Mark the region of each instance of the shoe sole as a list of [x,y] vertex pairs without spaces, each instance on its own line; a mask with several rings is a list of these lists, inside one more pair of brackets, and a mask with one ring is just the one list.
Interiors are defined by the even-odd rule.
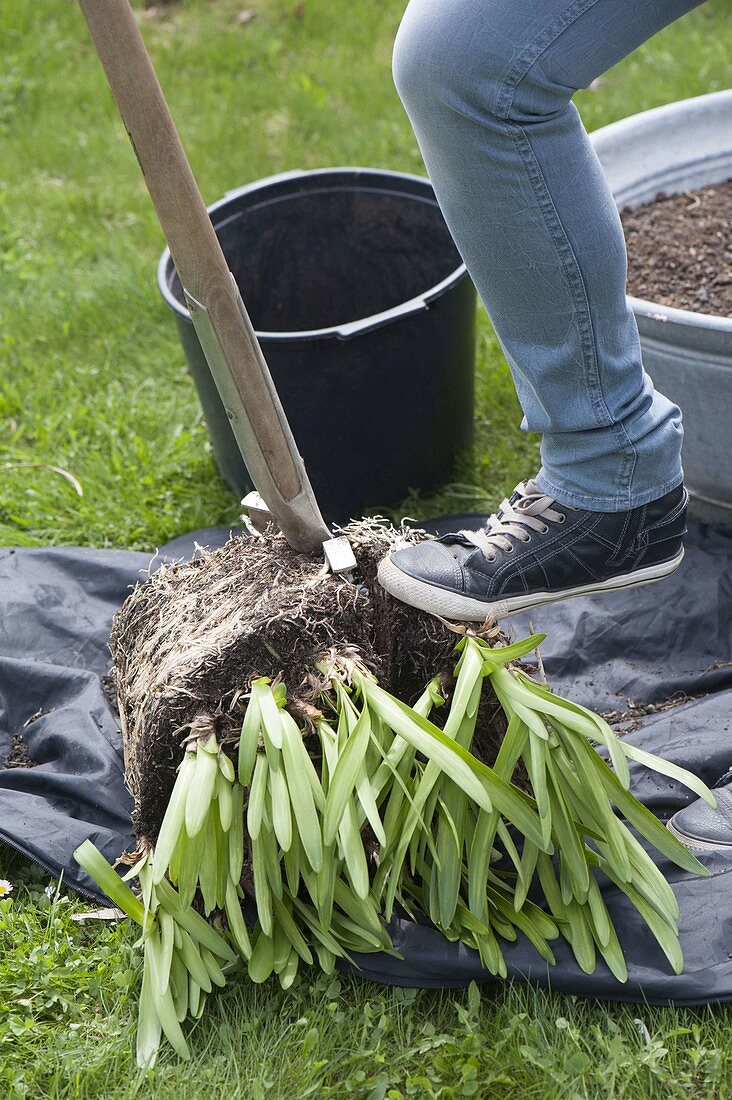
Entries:
[[551,603],[566,599],[603,593],[630,588],[664,579],[675,571],[684,559],[684,548],[670,561],[655,564],[609,580],[553,592],[528,593],[492,602],[482,601],[440,588],[406,574],[387,557],[380,563],[377,576],[383,588],[400,601],[416,608],[453,620],[473,622],[483,622],[490,617],[501,619]]
[[670,833],[691,852],[709,852],[732,851],[732,844],[716,843],[709,841],[697,840],[689,837],[674,826],[672,819],[665,824]]

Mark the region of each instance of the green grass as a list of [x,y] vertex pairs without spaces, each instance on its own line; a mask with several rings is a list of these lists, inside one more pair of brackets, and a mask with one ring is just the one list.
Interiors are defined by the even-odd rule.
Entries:
[[[164,242],[78,11],[71,0],[0,1],[0,544],[74,544],[151,548],[188,529],[236,520],[238,504],[218,477],[170,316],[158,300],[154,268]],[[732,1027],[725,1009],[677,1011],[599,1006],[516,987],[439,994],[381,989],[367,984],[308,975],[288,994],[241,985],[221,995],[193,1034],[194,1063],[183,1066],[167,1054],[154,1074],[141,1081],[132,1061],[136,962],[129,928],[70,921],[87,907],[77,900],[48,901],[37,869],[0,852],[0,875],[17,883],[11,899],[0,903],[0,1094],[15,1097],[187,1097],[524,1097],[724,1097],[732,1094]],[[229,187],[288,168],[360,163],[423,173],[417,146],[391,81],[389,56],[404,0],[215,0],[186,0],[143,20],[144,31],[205,197],[212,202]],[[650,42],[577,100],[588,129],[661,103],[729,85],[728,0],[714,0]],[[537,466],[537,441],[518,432],[520,414],[505,364],[485,315],[480,315],[476,453],[449,488],[431,500],[408,499],[403,508],[413,515],[490,507]],[[39,468],[6,468],[30,462],[61,466],[83,484],[83,498],[58,474]],[[257,12],[252,22],[236,21],[244,6]]]
[[404,1098],[502,1097],[548,1100],[582,1097],[728,1098],[732,1081],[731,1029],[727,1009],[653,1010],[641,1006],[609,1007],[522,987],[489,985],[456,992],[423,992],[385,988],[348,978],[307,972],[286,995],[276,986],[231,985],[191,1032],[192,1063],[182,1063],[166,1052],[152,1073],[137,1071],[132,1056],[137,958],[131,947],[134,936],[129,927],[71,920],[88,907],[63,895],[49,900],[35,868],[15,868],[17,896],[0,906],[0,1091],[10,1097],[132,1098],[138,1096],[174,1100],[207,1096],[261,1100],[265,1098]]

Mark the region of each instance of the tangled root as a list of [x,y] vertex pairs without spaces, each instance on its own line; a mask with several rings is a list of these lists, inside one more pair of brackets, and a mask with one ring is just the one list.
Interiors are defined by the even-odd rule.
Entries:
[[[344,527],[359,566],[353,578],[326,572],[322,557],[295,553],[280,534],[233,538],[218,551],[200,550],[193,561],[160,567],[147,581],[138,585],[115,616],[110,640],[124,740],[127,783],[135,799],[134,821],[138,837],[155,841],[187,737],[196,728],[214,728],[219,742],[237,741],[251,681],[261,676],[284,680],[288,690],[288,707],[303,727],[317,714],[323,680],[316,666],[332,652],[357,657],[389,692],[412,703],[435,674],[444,674],[449,681],[455,661],[455,633],[437,618],[396,601],[375,580],[379,561],[398,544],[419,542],[426,533],[368,518]],[[500,707],[490,699],[484,700],[474,749],[485,759],[493,758],[505,730]]]

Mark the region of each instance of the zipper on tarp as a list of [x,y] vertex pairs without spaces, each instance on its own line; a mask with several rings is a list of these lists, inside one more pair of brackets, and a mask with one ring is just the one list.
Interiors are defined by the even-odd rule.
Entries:
[[[60,872],[49,864],[45,862],[14,841],[10,840],[7,836],[0,834],[0,842],[21,855],[31,863],[36,865],[53,877],[58,878]],[[95,893],[85,887],[64,878],[64,886],[83,897],[96,902],[109,901],[106,895]]]

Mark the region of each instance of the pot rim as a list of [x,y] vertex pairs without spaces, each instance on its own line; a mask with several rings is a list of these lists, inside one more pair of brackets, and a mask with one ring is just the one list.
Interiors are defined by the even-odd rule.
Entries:
[[627,295],[627,301],[634,314],[646,318],[651,321],[665,324],[670,323],[700,329],[709,330],[715,333],[732,333],[732,316],[703,313],[669,306],[649,300]]
[[[333,338],[345,340],[377,329],[393,321],[426,311],[430,305],[468,276],[466,264],[462,262],[443,279],[412,298],[380,312],[348,322],[316,329],[289,331],[254,330],[258,339],[276,341],[305,341]],[[432,195],[431,199],[406,191],[415,201],[429,201],[439,209],[429,177],[383,169],[354,166],[335,166],[308,170],[294,169],[262,178],[226,192],[223,197],[207,207],[208,212],[217,228],[214,216],[217,212],[228,209],[232,200],[240,196],[266,190],[296,180],[307,181],[340,174],[368,182],[369,177],[418,184]],[[191,323],[189,311],[171,291],[168,280],[169,268],[174,267],[170,250],[166,246],[158,263],[157,274],[158,288],[167,306],[185,322]]]

